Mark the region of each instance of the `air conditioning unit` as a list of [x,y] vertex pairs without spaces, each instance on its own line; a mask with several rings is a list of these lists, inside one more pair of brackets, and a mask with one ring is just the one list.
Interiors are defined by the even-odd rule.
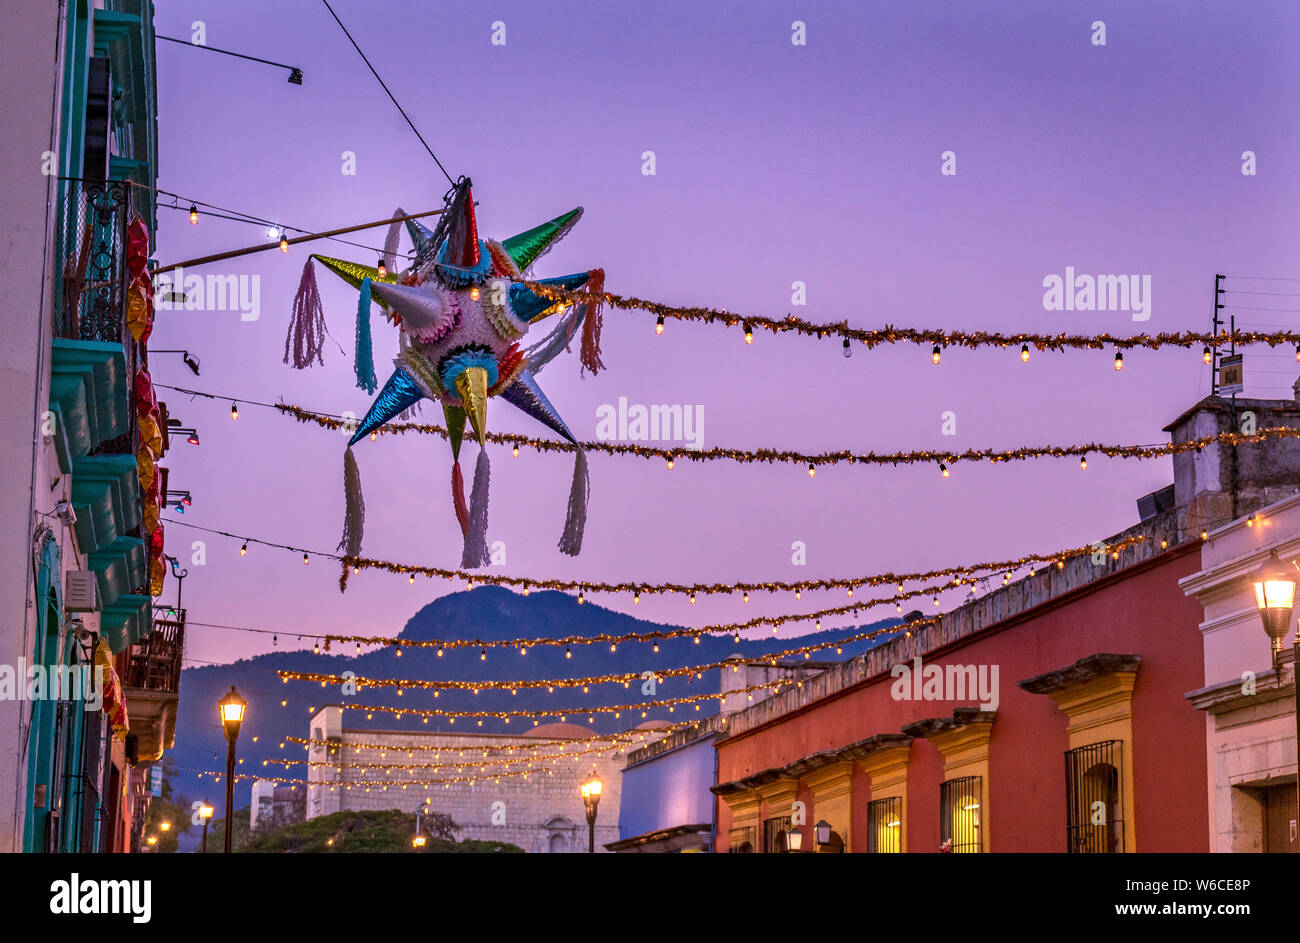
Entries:
[[65,607],[68,612],[90,612],[98,610],[97,577],[93,571],[86,570],[68,571],[66,578]]

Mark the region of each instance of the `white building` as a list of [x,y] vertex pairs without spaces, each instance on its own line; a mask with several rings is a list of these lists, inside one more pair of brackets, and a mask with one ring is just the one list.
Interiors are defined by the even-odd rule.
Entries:
[[[658,734],[647,728],[628,742],[593,741],[590,729],[569,723],[544,724],[517,735],[351,729],[342,727],[342,708],[328,705],[309,721],[307,819],[342,811],[394,809],[413,814],[419,809],[448,814],[459,828],[455,839],[508,842],[533,853],[567,853],[588,851],[588,825],[579,786],[594,770],[603,784],[595,831],[596,850],[618,839],[621,778],[627,749],[643,745]],[[526,757],[534,760],[527,776],[505,774],[521,770]],[[489,770],[503,772],[499,780],[487,774]]]
[[1270,647],[1255,600],[1251,576],[1275,553],[1287,567],[1300,558],[1300,498],[1300,494],[1273,503],[1210,533],[1202,548],[1202,570],[1181,581],[1182,589],[1202,602],[1205,614],[1201,627],[1204,647],[1205,687],[1186,695],[1193,705],[1206,713],[1210,838],[1212,852],[1296,852],[1300,847],[1297,837],[1297,771],[1294,654],[1295,615],[1281,654],[1281,672],[1274,672]]

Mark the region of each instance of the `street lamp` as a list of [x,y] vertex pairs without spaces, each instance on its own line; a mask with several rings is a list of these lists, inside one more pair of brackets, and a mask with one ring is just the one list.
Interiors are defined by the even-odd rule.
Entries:
[[801,829],[793,827],[785,832],[786,851],[792,853],[801,852],[802,848],[803,835]]
[[594,766],[591,776],[581,783],[580,791],[586,811],[586,816],[589,827],[589,853],[594,853],[595,827],[598,806],[600,801],[603,785],[596,773]]
[[206,841],[209,823],[214,813],[214,808],[211,804],[204,800],[198,811],[198,813],[203,825],[202,840],[202,853],[206,854]]
[[237,692],[233,684],[228,694],[219,701],[219,715],[228,744],[227,767],[224,850],[227,854],[231,853],[233,816],[233,800],[236,753],[236,743],[244,716],[247,703]]
[[416,833],[412,840],[412,846],[417,849],[422,848],[426,845],[427,840],[421,829],[420,819],[423,809],[417,809]]
[[[1269,637],[1274,670],[1279,684],[1281,680],[1280,662],[1284,639],[1290,627],[1293,615],[1296,585],[1295,572],[1283,565],[1274,551],[1255,573],[1252,581],[1257,605],[1265,631]],[[1293,660],[1292,673],[1296,689],[1295,716],[1297,743],[1300,744],[1300,631],[1293,640]],[[1300,775],[1297,779],[1297,798],[1300,802]]]
[[830,845],[832,828],[829,822],[823,819],[817,822],[814,828],[815,829],[816,841],[819,846]]

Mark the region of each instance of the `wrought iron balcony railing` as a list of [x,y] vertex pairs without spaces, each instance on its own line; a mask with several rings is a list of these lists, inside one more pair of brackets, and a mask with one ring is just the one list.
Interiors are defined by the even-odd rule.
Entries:
[[130,349],[130,336],[125,327],[127,273],[125,263],[128,214],[132,203],[131,183],[124,181],[99,181],[67,179],[60,181],[62,189],[58,258],[62,268],[55,298],[55,336],[66,339],[117,342]]
[[177,621],[155,618],[153,632],[146,638],[130,647],[124,687],[128,689],[141,689],[157,693],[178,694],[182,662],[184,639],[184,614]]

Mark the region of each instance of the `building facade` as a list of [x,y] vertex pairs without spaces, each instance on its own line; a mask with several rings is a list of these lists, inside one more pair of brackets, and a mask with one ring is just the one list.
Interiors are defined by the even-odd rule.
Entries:
[[[153,242],[157,148],[152,0],[72,0],[66,3],[24,4],[6,19],[12,35],[0,71],[9,101],[20,110],[1,141],[6,199],[1,210],[10,253],[0,294],[6,313],[0,321],[0,432],[10,445],[4,499],[0,503],[0,679],[7,668],[14,687],[6,694],[0,680],[0,851],[127,851],[137,847],[147,797],[144,769],[167,746],[174,717],[183,619],[155,639],[151,597],[160,589],[162,538],[158,515],[165,492],[158,460],[166,450],[166,427],[149,378],[146,345],[152,317],[152,291],[147,270]],[[60,672],[98,679],[102,698],[53,684],[37,689],[35,677]]]
[[[795,830],[803,850],[865,852],[1099,852],[1243,850],[1295,841],[1295,689],[1275,676],[1247,577],[1272,548],[1289,561],[1300,553],[1300,450],[1292,439],[1271,439],[1232,446],[1213,444],[1174,456],[1175,484],[1138,500],[1141,524],[1103,541],[1098,553],[1042,567],[916,631],[729,717],[726,735],[718,739],[718,852],[781,852]],[[1223,431],[1249,418],[1259,426],[1292,425],[1300,410],[1293,401],[1225,400],[1210,396],[1166,427],[1175,443]],[[1256,680],[1250,694],[1241,693],[1246,678]]]
[[[617,839],[627,735],[622,740],[592,741],[590,730],[570,723],[543,724],[520,736],[407,731],[350,730],[342,726],[342,708],[327,705],[309,721],[307,819],[342,811],[395,809],[414,815],[419,809],[449,815],[458,828],[455,839],[507,842],[532,853],[586,853],[589,839],[585,808],[580,792],[581,783],[595,771],[603,785],[595,827],[596,852]],[[653,730],[633,735],[633,741],[645,741]]]
[[1297,837],[1297,785],[1294,638],[1296,621],[1293,614],[1276,669],[1255,598],[1252,577],[1274,554],[1287,567],[1300,558],[1300,495],[1255,508],[1229,523],[1210,531],[1201,549],[1201,569],[1183,579],[1181,588],[1204,609],[1199,629],[1203,638],[1205,673],[1202,685],[1186,694],[1189,702],[1204,715],[1207,740],[1205,762],[1209,785],[1208,806],[1210,850],[1218,852],[1296,852],[1300,847]]

